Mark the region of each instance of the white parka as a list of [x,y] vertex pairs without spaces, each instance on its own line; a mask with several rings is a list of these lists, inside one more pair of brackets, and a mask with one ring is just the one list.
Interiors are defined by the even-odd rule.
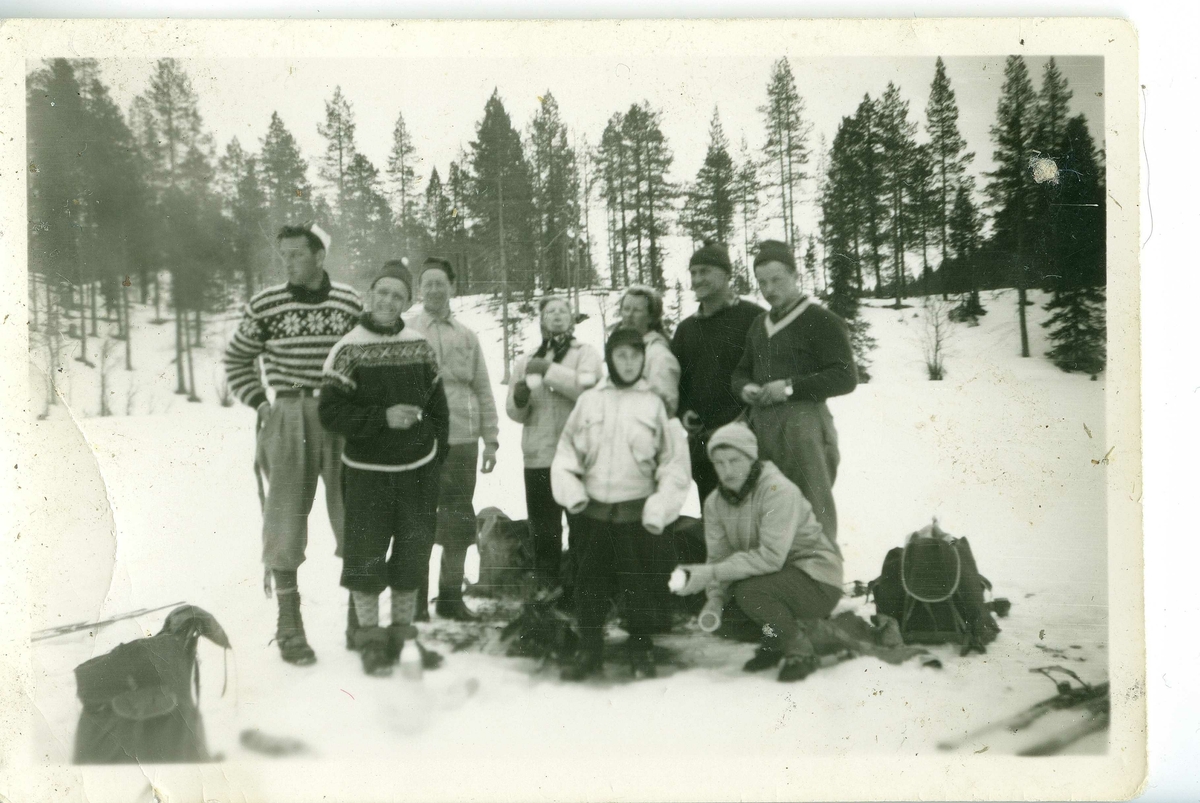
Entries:
[[691,470],[686,433],[677,419],[669,419],[663,402],[643,378],[628,388],[619,388],[607,380],[580,395],[559,440],[551,469],[552,490],[555,500],[569,512],[575,514],[582,512],[590,500],[609,504],[645,499],[642,515],[642,525],[656,535],[677,518],[690,489]]
[[597,384],[603,370],[603,359],[591,346],[573,340],[561,362],[552,362],[547,370],[539,387],[531,388],[529,402],[523,407],[516,406],[515,395],[516,387],[525,377],[530,356],[522,357],[514,367],[507,398],[506,409],[509,418],[523,425],[522,446],[525,469],[544,469],[551,466],[560,436],[579,395]]

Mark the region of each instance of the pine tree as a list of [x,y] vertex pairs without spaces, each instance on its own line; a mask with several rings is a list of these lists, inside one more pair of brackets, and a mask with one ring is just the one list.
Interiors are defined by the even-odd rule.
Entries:
[[392,203],[396,216],[395,224],[400,233],[405,251],[411,251],[422,236],[418,206],[420,177],[415,167],[417,160],[411,135],[401,112],[397,117],[393,130],[393,139],[386,169]]
[[977,261],[982,242],[982,220],[973,199],[974,183],[970,177],[963,177],[956,190],[953,205],[948,221],[948,238],[953,257],[942,262],[943,275],[942,282],[943,289],[963,293],[964,297],[958,308],[951,311],[951,319],[961,321],[975,321],[986,312],[980,301]]
[[459,292],[468,294],[472,289],[467,228],[468,213],[467,202],[470,178],[467,153],[462,152],[457,160],[451,163],[446,186],[447,195],[451,204],[451,212],[449,224],[450,243],[447,249],[456,270]]
[[693,213],[680,223],[695,242],[714,241],[727,244],[732,234],[734,222],[736,178],[734,164],[728,149],[728,143],[721,125],[718,112],[715,108],[710,124],[710,139],[705,159],[687,196],[688,206]]
[[859,230],[860,253],[864,252],[874,273],[876,297],[881,297],[884,288],[881,272],[883,257],[882,253],[888,224],[889,209],[886,200],[886,180],[884,131],[879,112],[879,104],[866,95],[856,111],[852,127],[847,131],[846,146],[854,163],[852,172],[854,198],[853,207]]
[[335,89],[333,96],[325,104],[325,122],[317,125],[317,131],[326,141],[326,150],[319,163],[318,175],[328,183],[334,192],[335,205],[340,207],[344,196],[346,179],[357,151],[355,141],[356,125],[352,106],[344,96],[339,85]]
[[1049,336],[1054,346],[1046,355],[1065,372],[1078,371],[1095,376],[1104,369],[1106,357],[1105,285],[1106,255],[1105,186],[1102,167],[1084,117],[1078,116],[1067,121],[1058,151],[1063,154],[1059,167],[1060,183],[1056,191],[1057,228],[1063,235],[1056,248],[1057,273],[1050,278],[1052,297],[1045,309],[1053,314],[1042,325],[1050,330]]
[[624,134],[624,115],[618,111],[609,119],[603,132],[596,156],[600,169],[600,178],[608,216],[610,268],[610,275],[614,287],[623,286],[629,284],[629,252],[627,214],[630,204],[630,174],[628,149]]
[[806,277],[810,288],[811,294],[815,296],[820,294],[821,290],[818,285],[817,268],[818,259],[817,254],[816,241],[814,236],[810,235],[807,239],[807,245],[803,259],[804,269],[804,273]]
[[788,59],[782,58],[773,65],[767,89],[767,103],[758,109],[765,119],[767,135],[763,165],[773,177],[770,186],[778,193],[784,240],[793,247],[800,236],[795,213],[802,181],[807,177],[804,168],[810,158],[807,142],[812,126],[805,118],[805,102],[798,92]]
[[427,245],[433,252],[441,254],[450,242],[453,232],[453,209],[451,201],[443,188],[439,173],[435,167],[431,172],[424,197],[423,220],[423,227],[427,237]]
[[539,107],[529,127],[529,156],[538,234],[538,272],[543,288],[569,287],[572,283],[570,250],[573,246],[574,234],[580,226],[579,192],[580,182],[574,150],[569,146],[567,128],[561,119],[558,104],[548,89],[540,98]]
[[365,277],[389,259],[401,256],[393,251],[395,237],[394,214],[384,194],[378,170],[362,153],[355,153],[347,166],[342,187],[342,198],[339,219],[339,229],[344,243],[335,253],[334,266],[340,267],[345,277]]
[[244,299],[248,301],[262,284],[262,275],[270,260],[269,239],[266,235],[267,223],[267,200],[261,183],[258,159],[244,150],[235,136],[229,143],[218,164],[218,183],[223,203],[223,211],[230,224],[231,238],[230,246],[231,254],[229,283],[240,277]]
[[[302,156],[294,137],[286,127],[277,112],[273,112],[266,136],[262,142],[260,161],[261,181],[266,200],[267,214],[266,230],[262,233],[266,244],[273,247],[275,234],[282,225],[297,225],[315,217],[313,191],[307,176],[308,165]],[[332,222],[323,216],[319,222],[323,226],[331,226]]]
[[949,258],[951,250],[948,229],[948,219],[960,181],[968,164],[974,160],[974,152],[965,152],[966,144],[958,129],[958,109],[955,95],[946,72],[943,60],[939,55],[936,65],[935,74],[926,108],[926,130],[930,139],[929,144],[934,200],[931,206],[933,217],[931,228],[933,242],[940,248],[942,265]]
[[993,246],[1005,254],[1018,290],[1018,306],[1022,357],[1030,357],[1026,316],[1026,289],[1029,285],[1032,235],[1035,229],[1037,193],[1034,188],[1028,161],[1032,154],[1037,112],[1036,98],[1024,60],[1019,56],[1011,56],[1006,59],[1005,80],[998,103],[996,123],[990,129],[996,147],[993,158],[997,165],[996,170],[987,174],[990,180],[986,188],[989,204],[993,209]]
[[758,219],[762,186],[758,176],[758,167],[750,152],[748,142],[743,134],[740,147],[739,162],[736,169],[733,188],[736,208],[739,214],[742,230],[743,253],[736,270],[733,279],[735,290],[740,293],[750,292],[749,269],[752,259],[751,254],[758,244]]
[[630,107],[623,120],[622,133],[629,152],[629,181],[632,192],[632,214],[627,223],[633,243],[639,283],[648,283],[661,290],[665,289],[662,269],[665,256],[662,242],[668,231],[668,222],[678,190],[667,178],[673,158],[672,154],[661,129],[661,113],[645,102]]
[[[1053,159],[1059,158],[1063,145],[1072,94],[1054,59],[1050,58],[1044,65],[1041,89],[1037,99],[1036,120],[1032,144],[1034,154]],[[1051,199],[1056,193],[1057,185],[1052,181],[1049,186],[1041,185],[1034,216],[1035,228],[1033,235],[1036,274],[1033,281],[1044,284],[1048,278],[1059,273],[1057,263],[1057,243],[1062,234],[1056,224],[1058,217],[1057,208],[1050,205]]]
[[895,305],[899,309],[906,294],[907,271],[905,264],[905,254],[911,244],[914,225],[914,203],[911,181],[912,169],[916,148],[914,138],[916,123],[908,120],[908,102],[901,99],[898,88],[890,81],[878,105],[878,118],[882,145],[883,185],[888,211],[885,225],[892,248],[892,276]]

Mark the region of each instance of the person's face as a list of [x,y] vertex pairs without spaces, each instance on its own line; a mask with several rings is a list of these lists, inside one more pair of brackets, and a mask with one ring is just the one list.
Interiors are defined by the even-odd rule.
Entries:
[[698,301],[704,302],[710,299],[719,298],[729,289],[730,277],[725,271],[715,266],[703,265],[691,265],[689,269],[692,288]]
[[453,289],[446,272],[439,268],[427,268],[422,274],[420,282],[421,294],[426,306],[435,309],[443,309],[448,305]]
[[623,324],[636,330],[641,334],[646,334],[650,327],[650,301],[643,296],[633,295],[628,295],[621,301],[620,313]]
[[314,284],[320,280],[325,251],[320,249],[315,253],[311,250],[307,238],[300,236],[281,239],[278,243],[278,251],[286,269],[289,282],[296,285],[305,286]]
[[556,300],[549,303],[542,312],[542,323],[548,333],[553,334],[563,334],[570,328],[572,316],[570,306],[563,300]]
[[737,449],[728,447],[717,447],[712,453],[711,460],[719,480],[723,487],[735,492],[740,490],[744,485],[750,473],[752,466],[752,461],[749,456]]
[[791,271],[783,262],[773,261],[761,264],[754,269],[761,293],[772,308],[783,306],[796,299],[800,294],[797,274]]
[[371,314],[375,321],[384,326],[389,326],[395,323],[410,305],[411,301],[407,285],[400,280],[392,277],[386,277],[379,280],[370,291],[368,302]]
[[620,345],[612,352],[612,359],[614,368],[619,378],[623,383],[631,384],[637,380],[641,375],[644,359],[643,351],[632,346],[626,345]]

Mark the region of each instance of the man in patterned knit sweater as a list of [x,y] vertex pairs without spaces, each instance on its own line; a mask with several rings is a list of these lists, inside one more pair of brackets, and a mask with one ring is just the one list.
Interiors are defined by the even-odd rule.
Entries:
[[857,386],[857,372],[847,326],[841,318],[804,295],[798,283],[797,268],[789,245],[769,239],[761,244],[753,264],[761,293],[770,305],[770,311],[761,315],[748,330],[744,353],[732,377],[731,390],[750,407],[750,421],[764,459],[773,462],[805,495],[830,542],[837,548],[837,519],[832,490],[840,458],[833,420],[825,399],[849,393]]
[[[340,557],[343,528],[341,437],[325,431],[318,418],[318,398],[324,364],[331,348],[356,325],[363,309],[359,294],[347,285],[331,282],[323,266],[329,238],[318,226],[284,226],[277,236],[278,249],[287,270],[288,282],[266,288],[251,299],[224,356],[229,388],[242,402],[257,410],[257,462],[269,481],[264,507],[263,561],[274,582],[279,609],[276,637],[284,661],[305,666],[315,661],[315,654],[306,640],[300,610],[296,571],[305,558],[309,517],[319,477],[325,486],[327,508]],[[272,404],[262,381],[258,363],[260,356],[275,399]]]

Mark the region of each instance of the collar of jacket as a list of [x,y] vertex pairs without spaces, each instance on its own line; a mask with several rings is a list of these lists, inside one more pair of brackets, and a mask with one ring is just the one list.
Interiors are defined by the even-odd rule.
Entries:
[[794,303],[790,304],[785,308],[777,311],[774,309],[770,310],[768,314],[771,321],[778,322],[788,315],[808,298],[806,294],[802,294],[796,299]]
[[596,390],[609,389],[617,391],[636,390],[640,390],[651,391],[651,387],[644,376],[640,377],[636,382],[631,385],[624,387],[619,387],[612,382],[610,377],[604,376],[595,387]]
[[432,322],[451,324],[454,322],[454,316],[452,310],[448,309],[444,315],[439,314],[432,311],[423,305],[420,312]]
[[746,480],[738,491],[731,490],[718,482],[718,490],[722,497],[732,505],[739,506],[751,495],[761,476],[763,469],[763,460],[755,460],[752,466]]
[[736,293],[731,292],[722,304],[711,312],[705,313],[702,306],[698,306],[695,317],[700,318],[709,318],[714,317],[727,310],[733,307],[739,302],[740,298]]
[[379,324],[369,312],[364,312],[360,318],[359,322],[364,328],[373,333],[381,335],[396,335],[404,329],[405,325],[403,318],[398,316],[397,320],[390,326],[386,326]]
[[331,289],[331,281],[327,272],[322,271],[322,280],[320,285],[316,290],[289,282],[287,286],[294,299],[300,303],[311,304],[321,303],[326,300]]

